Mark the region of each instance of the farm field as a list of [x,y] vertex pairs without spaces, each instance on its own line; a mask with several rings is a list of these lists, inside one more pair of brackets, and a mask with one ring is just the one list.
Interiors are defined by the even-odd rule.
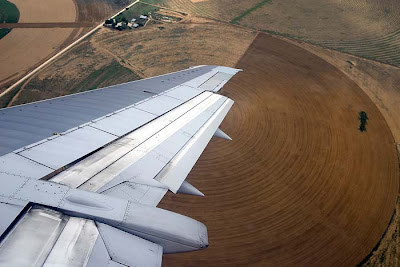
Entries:
[[[22,84],[18,93],[14,91],[11,96],[5,97],[1,103],[2,106],[19,104],[43,99],[120,83],[141,78],[154,76],[183,69],[202,64],[234,66],[255,37],[256,33],[252,31],[241,30],[228,24],[212,22],[208,20],[189,17],[179,23],[165,24],[152,24],[138,30],[120,32],[106,28],[101,29],[89,38],[87,42],[80,44],[61,57],[52,64]],[[102,68],[112,69],[113,76],[101,76],[105,79],[98,83],[97,75]],[[116,69],[110,68],[111,64],[117,64],[121,66]]]
[[[400,69],[395,67],[364,59],[332,50],[328,50],[318,46],[296,41],[294,44],[298,45],[319,56],[339,69],[358,84],[371,99],[375,104],[385,118],[392,132],[397,147],[397,151],[400,152],[400,128],[398,118],[400,112],[398,103],[400,102],[400,90],[397,85],[400,84]],[[397,266],[398,258],[400,251],[399,235],[400,229],[400,193],[396,205],[396,211],[386,232],[379,244],[361,266],[369,267],[370,266]]]
[[134,1],[132,0],[75,0],[78,7],[78,21],[86,22],[89,21],[93,22],[100,23]]
[[[161,203],[161,207],[182,213],[203,222],[208,226],[210,247],[203,251],[187,254],[165,255],[163,263],[167,266],[202,266],[210,264],[217,266],[354,266],[361,262],[377,244],[388,225],[395,207],[399,182],[398,160],[391,132],[384,118],[374,104],[358,85],[339,70],[310,52],[277,38],[260,34],[236,66],[245,70],[233,78],[224,88],[224,94],[235,100],[235,104],[222,125],[222,129],[232,137],[233,141],[213,140],[188,177],[188,181],[205,193],[205,198],[169,194]],[[364,133],[358,130],[358,114],[362,109],[371,118]]]
[[90,0],[48,0],[44,1],[34,0],[11,0],[18,8],[20,12],[20,17],[19,21],[22,25],[12,25],[16,28],[7,36],[0,40],[0,49],[7,52],[0,55],[0,93],[4,90],[19,78],[84,34],[91,30],[94,26],[99,24],[106,18],[114,14],[130,3],[130,0],[102,0],[98,1]]
[[385,118],[393,134],[394,139],[397,144],[400,144],[400,122],[398,118],[400,113],[400,89],[398,86],[400,83],[400,68],[384,64],[342,53],[332,50],[328,50],[321,47],[303,42],[293,42],[293,43],[302,47],[322,58],[339,69],[351,79],[356,82],[371,99],[375,104]]
[[11,0],[18,8],[20,12],[20,17],[19,22],[25,23],[34,22],[74,22],[76,19],[76,8],[74,2],[70,0]]
[[122,65],[110,55],[95,48],[90,41],[85,41],[76,46],[38,74],[27,80],[13,92],[8,96],[3,97],[1,104],[2,106],[19,104],[78,92],[129,81],[141,78],[131,70]]
[[316,0],[296,1],[286,0],[282,1],[273,1],[255,10],[237,22],[241,25],[255,28],[280,35],[289,36],[293,38],[305,40],[313,43],[370,59],[398,66],[400,65],[400,2],[395,0],[373,1],[341,1],[337,0],[321,1]]
[[258,4],[261,0],[248,0],[244,1],[238,0],[207,0],[203,1],[181,0],[143,0],[143,2],[166,7],[175,10],[183,11],[184,12],[202,17],[212,18],[218,20],[229,21],[243,13],[244,11],[249,9]]
[[[14,29],[6,36],[0,40],[0,51],[8,51],[0,54],[0,89],[7,85],[12,81],[24,74],[33,67],[53,53],[58,47],[63,46],[72,33],[74,29]],[[19,22],[23,23],[36,22],[74,22],[76,18],[76,10],[73,1],[69,0],[50,0],[46,1],[30,0],[12,0],[19,10],[20,14]]]
[[[12,3],[6,0],[0,0],[0,23],[14,23],[18,22],[20,14],[18,8]],[[0,31],[0,39],[1,39],[8,34],[11,30],[10,28],[1,28]]]
[[143,0],[149,3],[165,6],[172,9],[179,10],[195,15],[224,21],[282,36],[303,40],[340,51],[400,67],[400,2],[395,0],[352,1],[330,0],[325,1],[311,0],[285,0],[281,1],[265,0],[237,1],[221,0],[193,1],[188,0]]

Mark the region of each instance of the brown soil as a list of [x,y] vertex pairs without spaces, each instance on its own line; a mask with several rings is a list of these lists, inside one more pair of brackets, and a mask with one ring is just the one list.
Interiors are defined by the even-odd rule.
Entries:
[[44,60],[54,53],[58,47],[62,46],[73,31],[73,29],[56,29],[36,28],[32,29],[21,28],[17,29],[14,29],[6,36],[0,40],[0,51],[7,51],[0,53],[0,81],[8,81],[9,78],[13,77],[17,77],[16,74],[20,77],[40,62]]
[[[45,60],[61,46],[63,46],[73,32],[73,29],[47,29],[40,28],[36,29],[14,29],[5,37],[0,40],[0,51],[4,51],[0,55],[0,88],[5,85],[8,85],[10,81],[14,80],[26,73],[40,62]],[[71,0],[44,0],[46,1],[32,0],[28,1],[24,0],[13,0],[20,12],[20,18],[19,22],[23,23],[70,22],[74,22],[77,14],[74,2]]]
[[[320,58],[301,48],[279,39],[260,34],[236,66],[245,70],[233,78],[224,89],[225,94],[237,102],[223,123],[222,129],[232,137],[234,141],[212,140],[187,180],[206,194],[206,198],[168,194],[161,203],[160,207],[179,212],[204,222],[209,228],[210,247],[200,252],[164,256],[163,264],[167,266],[353,266],[362,261],[374,247],[386,229],[395,207],[399,173],[396,152],[391,132],[382,115],[370,99],[356,84],[337,69]],[[358,113],[365,110],[370,118],[366,132],[362,133],[358,130]]]
[[[292,42],[319,56],[339,69],[358,84],[377,106],[387,122],[393,134],[399,150],[400,144],[400,123],[398,119],[400,112],[400,89],[397,84],[400,84],[400,69],[392,66],[383,64],[330,50],[324,49],[318,46],[312,45],[302,42]],[[393,217],[392,221],[380,243],[374,250],[362,266],[399,266],[400,252],[400,241],[399,237],[400,221],[400,194],[396,206],[396,212]]]
[[116,13],[133,1],[131,0],[74,0],[78,7],[78,21],[90,21],[94,22],[99,23],[103,21]]
[[394,136],[396,142],[400,145],[400,122],[399,118],[400,112],[400,86],[400,68],[372,61],[346,54],[302,42],[292,42],[319,56],[339,69],[351,79],[357,83],[371,99],[376,105],[386,120]]
[[26,23],[43,22],[41,23],[50,22],[74,22],[76,19],[76,8],[73,0],[12,0],[10,1],[16,5],[20,12],[20,17],[19,22]]

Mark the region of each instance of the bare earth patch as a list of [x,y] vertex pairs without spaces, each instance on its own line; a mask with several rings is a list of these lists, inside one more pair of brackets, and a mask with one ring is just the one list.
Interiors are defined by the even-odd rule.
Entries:
[[20,18],[19,22],[23,23],[38,22],[74,22],[76,19],[77,11],[73,0],[9,0],[17,6],[20,12]]
[[[399,105],[400,101],[400,89],[398,86],[400,83],[400,68],[395,67],[367,60],[347,54],[325,49],[318,46],[312,45],[302,42],[292,42],[319,56],[342,71],[346,75],[357,83],[376,105],[384,117],[392,132],[400,160],[400,123],[399,121],[400,109]],[[389,225],[379,244],[364,261],[362,266],[368,267],[372,266],[376,267],[387,266],[399,266],[400,252],[400,238],[399,234],[400,228],[400,194],[397,200],[395,212]]]
[[28,29],[18,28],[10,32],[7,36],[0,40],[0,51],[5,51],[0,54],[0,86],[3,84],[8,82],[10,78],[13,79],[24,74],[31,68],[54,52],[56,48],[63,44],[70,34],[72,33],[73,29],[50,29],[42,28]]
[[[64,44],[73,31],[73,29],[15,29],[9,34],[0,40],[0,51],[3,51],[0,55],[0,88],[11,81],[16,79],[53,53],[58,47]],[[23,23],[38,22],[75,22],[77,13],[74,2],[71,0],[12,0],[16,5],[20,12],[20,17],[19,22]]]
[[396,143],[400,144],[400,122],[399,118],[400,112],[400,86],[400,68],[364,59],[332,50],[328,50],[320,47],[302,42],[293,42],[319,56],[339,69],[359,85],[377,106],[387,122],[393,134],[394,139]]

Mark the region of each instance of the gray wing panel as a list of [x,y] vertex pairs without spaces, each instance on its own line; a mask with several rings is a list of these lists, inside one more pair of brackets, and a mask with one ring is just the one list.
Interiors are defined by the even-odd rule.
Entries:
[[1,216],[0,223],[0,235],[2,235],[10,226],[18,216],[24,209],[24,206],[13,205],[4,203],[0,203],[0,212]]
[[91,126],[101,130],[115,135],[120,136],[124,135],[139,127],[153,119],[156,118],[156,115],[134,108],[129,108],[118,113],[112,116],[103,118],[94,122]]
[[130,182],[124,182],[105,191],[101,194],[126,199],[131,201],[140,203],[152,206],[157,206],[168,190],[167,188],[156,187],[143,184],[136,183]]
[[5,174],[17,176],[22,177],[26,177],[38,179],[54,171],[54,170],[50,168],[28,159],[14,153],[10,153],[1,157],[0,158],[0,175]]
[[117,137],[110,134],[92,127],[86,126],[61,136],[57,136],[53,139],[19,152],[19,155],[21,155],[32,160],[54,169],[60,168],[111,142]]
[[[8,153],[51,136],[55,132],[60,133],[111,113],[136,103],[154,95],[158,94],[191,80],[212,70],[216,66],[201,66],[198,67],[151,78],[76,94],[23,105],[9,108],[0,109],[0,122],[1,126],[0,135],[0,156]],[[7,123],[5,127],[3,123]]]
[[109,255],[106,247],[104,243],[104,242],[100,236],[98,236],[98,237],[92,251],[87,264],[87,267],[107,266],[110,260],[110,256]]
[[101,223],[97,223],[98,229],[112,261],[129,266],[144,266],[142,267],[150,266],[152,267],[161,265],[163,250],[161,246],[148,241],[115,228]]

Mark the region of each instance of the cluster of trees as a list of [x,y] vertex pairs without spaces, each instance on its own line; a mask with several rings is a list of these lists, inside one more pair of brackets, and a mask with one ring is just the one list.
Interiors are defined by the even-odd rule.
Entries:
[[359,130],[362,132],[366,131],[366,125],[369,118],[368,117],[367,113],[364,111],[360,111],[359,113],[359,117],[360,123]]

